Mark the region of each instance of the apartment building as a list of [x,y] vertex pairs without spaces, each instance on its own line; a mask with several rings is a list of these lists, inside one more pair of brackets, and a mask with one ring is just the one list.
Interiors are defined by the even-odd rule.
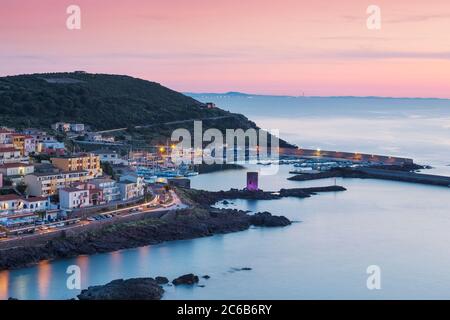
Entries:
[[69,187],[74,184],[81,182],[85,182],[89,181],[92,177],[88,171],[73,171],[69,172],[63,172],[55,173],[51,172],[43,173],[35,173],[27,175],[24,178],[25,183],[27,186],[27,191],[29,195],[34,196],[48,196],[55,195],[61,187],[62,188]]
[[32,197],[26,198],[13,194],[0,196],[0,224],[7,226],[11,226],[31,223],[40,218],[40,213],[49,210],[51,205],[49,199],[45,197]]
[[128,200],[136,198],[141,197],[144,195],[144,185],[129,181],[124,181],[119,183],[118,184],[121,196],[121,200],[125,201]]
[[81,189],[74,187],[67,188],[61,188],[59,191],[59,195],[60,205],[61,209],[67,209],[82,208],[87,207],[92,205],[90,201],[90,190],[86,188],[87,189]]
[[11,163],[19,163],[17,162],[24,163],[28,163],[29,159],[28,157],[22,155],[20,150],[12,146],[6,145],[0,145],[0,164]]
[[66,172],[83,171],[88,171],[89,175],[93,178],[97,177],[102,175],[102,171],[99,156],[92,154],[78,154],[74,155],[52,158],[51,159],[52,164],[59,169]]
[[14,184],[20,183],[24,181],[23,180],[25,175],[30,174],[34,172],[34,165],[30,164],[18,163],[8,163],[0,165],[0,174],[8,180]]
[[116,151],[104,149],[100,149],[102,150],[93,151],[93,155],[94,154],[100,157],[100,162],[113,164],[114,165],[122,164],[124,165],[128,165],[128,161],[120,158],[119,154]]
[[56,131],[65,132],[71,131],[70,130],[70,123],[61,122],[57,122],[57,123],[51,125],[51,128]]
[[55,140],[46,140],[39,142],[37,145],[37,152],[46,154],[51,155],[56,155],[61,156],[65,154],[65,146],[64,142],[59,142]]
[[121,195],[120,190],[115,180],[114,180],[107,178],[101,178],[97,179],[94,179],[90,181],[89,180],[89,184],[94,186],[97,189],[101,190],[103,196],[103,200],[108,203],[108,202],[121,200]]
[[0,128],[0,145],[3,144],[10,144],[11,142],[11,136],[13,132],[12,130],[3,128]]
[[126,201],[135,198],[143,196],[145,192],[145,186],[144,177],[131,173],[130,174],[124,175],[120,177],[120,181],[118,184],[121,195],[122,200]]
[[73,132],[83,132],[85,129],[85,125],[80,123],[71,123],[70,126],[70,130]]

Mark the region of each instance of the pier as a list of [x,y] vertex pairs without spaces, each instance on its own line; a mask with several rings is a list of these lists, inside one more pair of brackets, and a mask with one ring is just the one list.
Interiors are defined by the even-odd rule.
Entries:
[[377,163],[385,165],[402,165],[413,164],[413,159],[407,158],[389,156],[372,154],[368,154],[356,152],[352,153],[351,152],[331,151],[317,149],[317,150],[310,149],[294,148],[279,148],[279,155],[282,156],[310,157],[331,159],[336,160],[347,160],[363,162],[368,162]]

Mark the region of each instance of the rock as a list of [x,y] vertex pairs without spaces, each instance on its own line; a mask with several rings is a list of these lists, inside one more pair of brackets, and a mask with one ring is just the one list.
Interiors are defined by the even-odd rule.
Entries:
[[274,216],[268,212],[264,212],[260,213],[257,213],[254,215],[250,217],[250,223],[253,225],[258,226],[273,227],[282,226],[286,226],[291,224],[291,221],[287,218],[283,216]]
[[150,278],[137,278],[125,280],[121,279],[115,280],[105,285],[96,286],[92,286],[87,289],[81,291],[81,292],[77,297],[81,300],[159,300],[162,298],[164,291],[162,287],[158,285],[154,279]]
[[223,200],[222,203],[223,205],[227,205],[230,203],[226,200]]
[[173,280],[172,283],[177,286],[177,285],[181,285],[183,284],[187,285],[191,285],[195,284],[199,282],[199,280],[198,276],[195,275],[191,273],[192,274],[189,274],[183,275]]
[[205,275],[201,277],[204,279],[210,279],[210,276],[209,275]]
[[206,286],[204,285],[197,285],[197,286],[202,288]]
[[19,299],[11,297],[9,297],[8,300],[11,301],[18,301]]
[[241,269],[241,270],[246,271],[250,271],[253,269],[249,267],[244,267],[242,268]]
[[157,276],[155,279],[156,283],[160,285],[169,283],[169,282],[168,278],[160,276]]

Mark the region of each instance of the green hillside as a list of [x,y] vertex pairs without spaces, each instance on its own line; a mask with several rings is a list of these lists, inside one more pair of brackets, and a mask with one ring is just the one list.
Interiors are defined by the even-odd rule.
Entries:
[[208,117],[223,114],[222,110],[207,110],[202,108],[200,102],[164,87],[156,83],[125,76],[77,73],[60,73],[56,74],[44,74],[24,75],[0,78],[0,121],[5,124],[23,127],[44,127],[58,121],[79,122],[86,123],[97,129],[107,129],[132,125],[140,125],[184,119]]
[[[233,114],[220,109],[208,109],[199,101],[167,88],[157,83],[122,75],[91,74],[82,72],[72,73],[55,73],[24,75],[0,77],[0,125],[18,128],[34,127],[48,129],[51,124],[59,121],[83,123],[90,126],[92,130],[103,130],[127,127],[136,135],[135,126],[152,126],[139,130],[139,134],[145,139],[150,136],[154,138],[158,133],[162,136],[170,135],[172,127],[164,123],[193,119],[210,119],[203,122],[205,127],[215,127],[220,129],[233,128],[246,129],[257,126],[241,114]],[[189,128],[191,124],[187,123],[182,125],[175,125]]]

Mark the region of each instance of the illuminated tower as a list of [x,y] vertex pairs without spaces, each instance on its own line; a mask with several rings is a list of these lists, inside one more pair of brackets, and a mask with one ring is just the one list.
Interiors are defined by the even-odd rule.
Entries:
[[257,191],[259,190],[258,185],[258,172],[247,172],[247,190],[250,191]]

